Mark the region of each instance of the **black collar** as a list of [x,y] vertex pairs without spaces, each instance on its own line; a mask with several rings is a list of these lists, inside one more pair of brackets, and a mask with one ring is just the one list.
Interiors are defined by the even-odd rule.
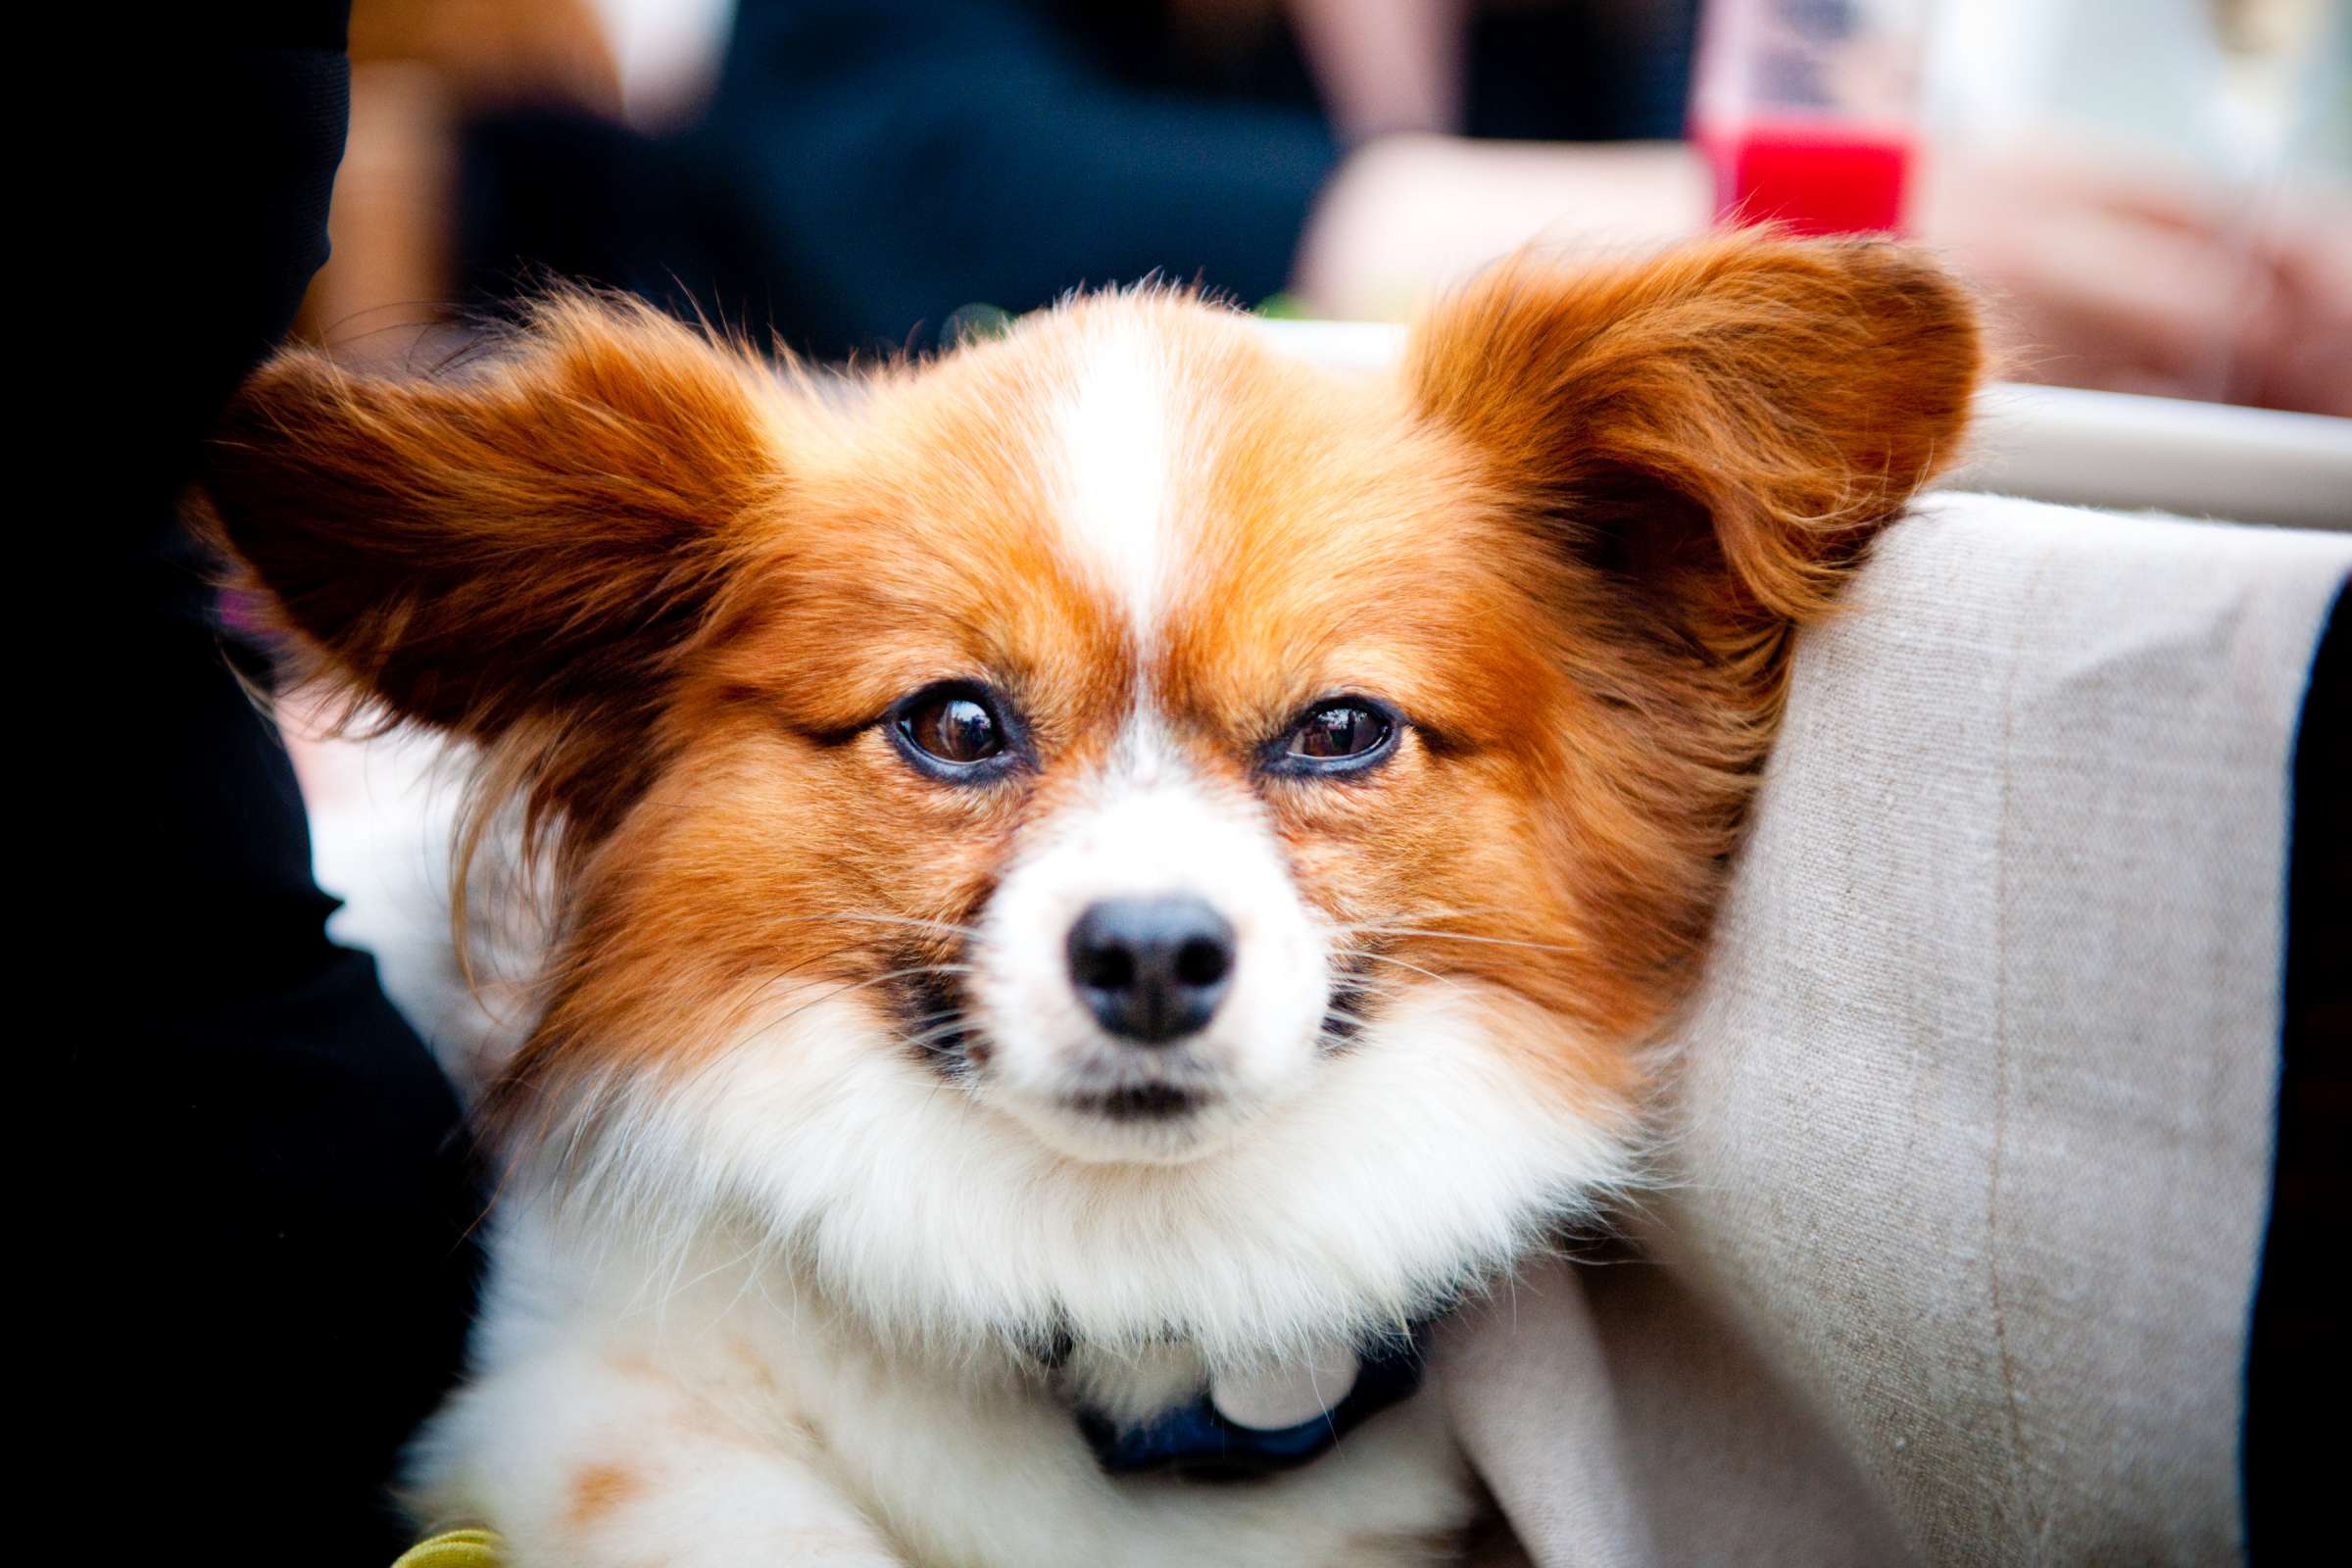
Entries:
[[1360,1351],[1354,1381],[1338,1402],[1304,1422],[1273,1430],[1239,1425],[1216,1408],[1206,1388],[1190,1400],[1131,1426],[1119,1426],[1099,1412],[1081,1405],[1076,1419],[1103,1470],[1109,1475],[1171,1474],[1201,1480],[1257,1480],[1303,1466],[1325,1453],[1359,1423],[1413,1395],[1421,1382],[1428,1322],[1382,1340]]

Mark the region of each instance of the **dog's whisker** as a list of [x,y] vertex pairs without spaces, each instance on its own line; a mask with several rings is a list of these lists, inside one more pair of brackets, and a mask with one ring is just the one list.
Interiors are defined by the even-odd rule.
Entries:
[[1350,935],[1371,935],[1505,947],[1556,953],[1571,953],[1579,951],[1571,946],[1475,933],[1443,931],[1417,927],[1366,924],[1350,929]]
[[1498,946],[1542,952],[1567,954],[1580,951],[1570,945],[1541,942],[1528,939],[1501,937],[1481,934],[1435,931],[1420,929],[1398,928],[1385,934],[1426,940],[1448,941],[1479,945]]
[[974,943],[985,943],[985,933],[977,926],[945,920],[861,911],[833,911],[817,914],[773,917],[780,921],[850,922],[904,927],[956,936]]
[[1357,956],[1371,962],[1389,964],[1425,977],[1433,981],[1446,981],[1448,977],[1428,968],[1389,955],[1364,951]]
[[925,1047],[968,1033],[970,1024],[965,1020],[959,1018],[900,1036],[900,1044],[920,1048]]
[[1329,928],[1343,934],[1383,928],[1400,921],[1421,922],[1479,919],[1511,919],[1523,912],[1499,906],[1456,906],[1417,907],[1396,910],[1388,915],[1364,920],[1332,922]]

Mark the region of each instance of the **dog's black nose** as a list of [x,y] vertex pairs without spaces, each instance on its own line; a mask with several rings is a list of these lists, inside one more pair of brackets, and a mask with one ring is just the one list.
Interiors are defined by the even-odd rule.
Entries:
[[1067,953],[1072,984],[1107,1032],[1144,1045],[1167,1044],[1198,1032],[1209,1022],[1227,989],[1235,955],[1232,925],[1204,901],[1188,895],[1102,901],[1087,908],[1068,933]]

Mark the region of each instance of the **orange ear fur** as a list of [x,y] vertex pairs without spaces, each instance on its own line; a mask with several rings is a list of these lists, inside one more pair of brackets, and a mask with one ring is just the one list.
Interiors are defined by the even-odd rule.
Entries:
[[781,487],[780,465],[762,430],[758,365],[641,305],[569,294],[543,303],[506,352],[448,380],[361,379],[315,351],[293,350],[262,368],[238,394],[207,449],[195,495],[196,526],[250,570],[314,677],[392,711],[488,745],[534,810],[593,819],[625,790],[668,670],[704,622],[727,571],[733,523]]
[[1800,622],[1822,613],[1863,545],[1957,451],[1983,360],[1974,311],[1959,286],[1917,252],[1880,241],[1785,241],[1746,233],[1704,241],[1658,260],[1589,271],[1554,270],[1525,257],[1497,266],[1417,333],[1407,371],[1424,411],[1462,432],[1539,511],[1567,546],[1598,564],[1668,588],[1701,634],[1743,641],[1779,622]]

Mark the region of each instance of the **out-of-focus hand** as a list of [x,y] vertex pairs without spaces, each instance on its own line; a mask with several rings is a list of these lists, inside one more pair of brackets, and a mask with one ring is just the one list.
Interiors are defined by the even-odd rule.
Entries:
[[352,69],[349,126],[328,218],[331,256],[310,285],[297,325],[297,334],[359,363],[402,364],[416,350],[424,326],[448,314],[459,168],[460,106],[440,73],[403,60],[357,63]]
[[1555,247],[1567,254],[1641,252],[1704,230],[1711,214],[1712,180],[1697,152],[1681,143],[1552,144],[1515,143],[1410,132],[1378,137],[1355,149],[1329,182],[1304,234],[1294,270],[1293,289],[1312,313],[1338,318],[1396,318],[1485,264],[1531,243]]
[[2274,333],[2257,360],[2245,368],[2230,392],[2236,400],[2271,407],[2352,416],[2352,193],[2336,191],[2307,195],[2300,203],[2281,201],[2276,214],[2256,230],[2274,297],[2269,315]]
[[1985,292],[2000,373],[2015,378],[2352,416],[2352,199],[2331,190],[2239,198],[2181,174],[2105,156],[2056,149],[1979,154],[1949,149],[1924,156],[1910,210],[1916,232]]

